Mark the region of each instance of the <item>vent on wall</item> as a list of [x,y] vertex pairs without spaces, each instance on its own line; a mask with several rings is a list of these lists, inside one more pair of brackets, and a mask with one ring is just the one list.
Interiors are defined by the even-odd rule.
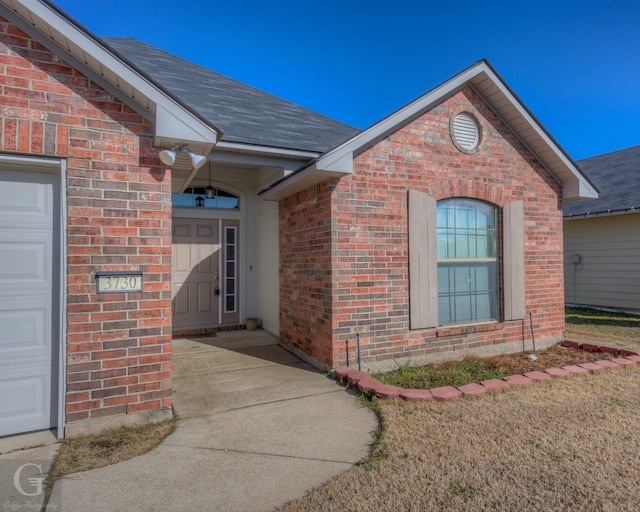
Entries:
[[470,115],[466,113],[460,113],[453,118],[451,133],[455,143],[462,149],[469,151],[474,149],[478,146],[480,137],[479,128],[475,119]]

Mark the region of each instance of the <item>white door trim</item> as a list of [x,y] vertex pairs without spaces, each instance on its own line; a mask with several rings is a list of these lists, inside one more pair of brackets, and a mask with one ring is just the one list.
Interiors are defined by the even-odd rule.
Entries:
[[222,182],[212,181],[211,183],[213,187],[235,194],[240,199],[240,207],[236,210],[180,207],[172,207],[172,218],[210,219],[211,220],[239,220],[239,260],[238,277],[239,315],[240,321],[244,321],[246,315],[248,296],[246,285],[247,265],[247,255],[248,251],[247,240],[247,226],[246,222],[247,214],[247,192],[235,187]]
[[67,250],[67,244],[66,229],[67,225],[66,204],[66,160],[24,155],[0,154],[0,167],[8,166],[15,170],[27,172],[33,172],[58,174],[60,181],[58,204],[59,208],[59,230],[60,234],[59,245],[59,304],[58,363],[57,386],[58,399],[57,403],[56,434],[59,439],[64,437],[65,418],[66,380],[66,320],[67,298],[66,290],[67,276],[66,266]]
[[60,178],[60,230],[61,234],[60,247],[60,258],[61,266],[59,274],[60,278],[60,311],[59,356],[58,409],[58,420],[57,435],[58,439],[63,439],[65,430],[66,382],[66,336],[65,336],[67,324],[66,320],[67,302],[67,215],[66,188],[66,181],[67,171],[66,160],[59,160]]

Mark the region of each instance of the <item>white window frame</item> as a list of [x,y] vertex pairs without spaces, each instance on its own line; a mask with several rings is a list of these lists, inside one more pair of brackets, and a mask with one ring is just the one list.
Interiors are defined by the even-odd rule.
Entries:
[[[238,296],[237,292],[238,288],[238,228],[235,226],[224,226],[223,241],[223,250],[224,254],[223,259],[223,266],[224,292],[223,303],[224,313],[236,313],[238,310]],[[229,263],[233,263],[234,271],[233,281],[234,283],[233,290],[229,290],[227,283],[227,266]],[[230,245],[234,247],[234,260],[227,259],[227,249]],[[227,309],[227,297],[232,296],[234,297],[234,309]],[[229,244],[227,240],[227,233],[232,230],[234,234],[233,236],[234,242],[233,244]]]
[[[438,271],[438,286],[439,306],[442,298],[447,297],[454,302],[454,306],[451,321],[444,322],[439,317],[438,324],[442,326],[486,322],[498,321],[499,315],[498,259],[497,252],[497,209],[489,203],[476,199],[456,197],[438,201],[436,209],[437,214],[446,204],[455,204],[454,216],[459,212],[463,212],[462,202],[466,202],[470,210],[477,211],[484,206],[491,209],[491,220],[490,227],[485,230],[480,230],[475,226],[464,227],[465,231],[473,230],[488,234],[493,230],[493,237],[492,246],[489,251],[493,256],[481,257],[473,256],[465,257],[457,256],[464,251],[457,247],[458,231],[457,220],[454,220],[454,225],[436,226],[438,232],[445,228],[447,239],[450,235],[454,237],[454,255],[450,257],[441,257],[442,251],[439,246],[437,263]],[[473,308],[470,318],[463,318],[463,314],[456,309],[457,298],[463,295],[478,296],[478,291],[473,284],[464,293],[455,289],[443,293],[443,284],[440,269],[446,266],[453,265],[454,276],[458,266],[474,266],[477,264],[492,264],[493,282],[489,283],[490,299],[489,309],[493,315],[486,318],[478,317],[477,301],[471,301],[469,305]],[[439,238],[436,244],[440,244]],[[439,310],[439,315],[443,312]]]

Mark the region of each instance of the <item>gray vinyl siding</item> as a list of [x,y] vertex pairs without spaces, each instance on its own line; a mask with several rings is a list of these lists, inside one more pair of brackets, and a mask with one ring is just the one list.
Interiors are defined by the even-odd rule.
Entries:
[[[640,213],[569,220],[564,221],[565,299],[567,303],[624,309],[640,310]],[[574,274],[574,267],[571,261],[572,254],[580,254],[582,259]]]

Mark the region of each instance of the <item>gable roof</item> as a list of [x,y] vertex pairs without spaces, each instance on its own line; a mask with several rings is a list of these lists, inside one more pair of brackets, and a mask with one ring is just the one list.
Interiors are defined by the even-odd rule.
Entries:
[[353,158],[365,150],[467,86],[471,87],[547,169],[563,186],[563,196],[565,200],[597,198],[597,189],[527,108],[486,60],[480,60],[468,68],[339,146],[321,156],[309,164],[261,191],[260,195],[265,199],[279,200],[331,177],[343,176],[353,172]]
[[105,42],[119,54],[223,131],[222,141],[323,153],[357,134],[360,130],[193,63],[132,38],[104,38]]
[[[111,46],[84,27],[49,0],[0,0],[0,15],[79,71],[154,125],[154,145],[162,149],[186,143],[196,153],[209,155],[217,145],[222,149],[301,161],[307,161],[357,133],[357,129],[266,93],[132,39],[110,39]],[[184,154],[179,154],[171,176],[174,190],[184,190],[197,172]]]
[[601,195],[594,201],[582,201],[574,203],[565,204],[563,208],[565,218],[570,217],[579,217],[600,214],[620,213],[640,211],[640,146],[633,147],[604,154],[580,160],[578,164],[599,188]]

